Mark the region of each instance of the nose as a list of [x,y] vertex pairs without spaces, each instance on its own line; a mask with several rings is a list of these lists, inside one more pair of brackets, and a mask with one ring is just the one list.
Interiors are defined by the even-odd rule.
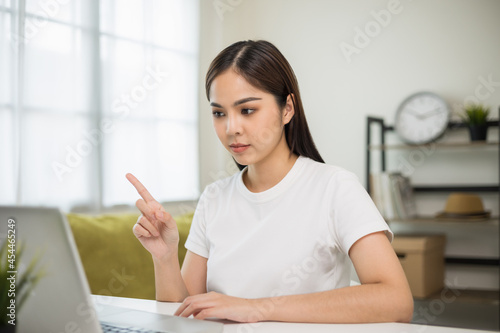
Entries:
[[227,135],[238,135],[242,133],[242,126],[240,117],[237,116],[239,115],[230,114],[227,116],[227,120],[226,131]]

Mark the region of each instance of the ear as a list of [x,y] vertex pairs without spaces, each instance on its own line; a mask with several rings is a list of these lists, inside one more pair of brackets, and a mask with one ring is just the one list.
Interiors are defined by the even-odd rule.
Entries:
[[283,116],[283,125],[285,125],[289,123],[293,117],[295,113],[294,103],[293,102],[295,98],[293,94],[289,94],[287,97],[287,100],[284,108],[282,118]]

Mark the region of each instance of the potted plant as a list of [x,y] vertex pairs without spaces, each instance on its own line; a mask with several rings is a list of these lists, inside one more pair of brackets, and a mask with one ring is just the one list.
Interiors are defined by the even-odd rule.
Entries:
[[[45,276],[45,271],[38,267],[40,256],[34,256],[29,263],[26,268],[19,272],[19,263],[24,251],[24,244],[18,243],[17,247],[13,247],[6,239],[0,246],[0,290],[2,291],[0,295],[0,332],[15,332],[18,321],[18,315],[21,308],[41,278]],[[8,314],[13,314],[14,316]]]
[[481,104],[473,104],[475,103],[464,106],[464,111],[461,115],[461,117],[466,124],[468,125],[470,136],[471,141],[485,141],[487,134],[487,119],[491,108],[485,106]]

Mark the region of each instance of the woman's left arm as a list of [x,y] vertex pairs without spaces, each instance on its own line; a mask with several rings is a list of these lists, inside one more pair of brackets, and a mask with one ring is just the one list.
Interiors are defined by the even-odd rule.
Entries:
[[353,244],[350,249],[349,254],[360,280],[361,285],[308,294],[295,295],[255,299],[245,299],[223,295],[214,292],[187,297],[175,314],[187,317],[191,315],[199,319],[203,319],[213,317],[244,322],[269,321],[335,323],[394,322],[410,322],[413,312],[413,301],[407,280],[397,257],[387,238],[383,232],[376,232],[363,237]]

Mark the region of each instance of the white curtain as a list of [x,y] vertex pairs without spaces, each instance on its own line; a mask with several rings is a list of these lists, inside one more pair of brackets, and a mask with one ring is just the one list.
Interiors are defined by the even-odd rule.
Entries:
[[22,0],[18,1],[0,0],[0,204],[57,206],[66,211],[82,206],[97,211],[117,205],[134,203],[138,195],[125,178],[127,172],[133,172],[160,202],[195,199],[199,195],[197,118],[198,0]]

